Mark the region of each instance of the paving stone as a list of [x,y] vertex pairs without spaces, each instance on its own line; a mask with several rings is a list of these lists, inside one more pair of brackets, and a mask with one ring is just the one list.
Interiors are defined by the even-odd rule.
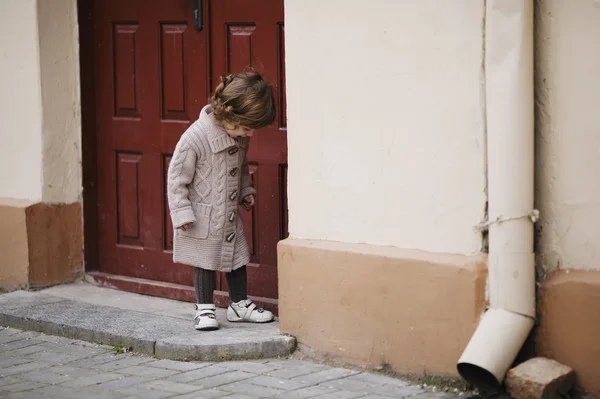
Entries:
[[193,381],[190,381],[190,383],[195,385],[199,385],[205,388],[212,388],[231,383],[246,380],[250,378],[255,378],[258,376],[256,374],[248,373],[235,370],[237,371],[230,371],[225,373]]
[[4,386],[0,386],[0,392],[15,392],[30,391],[45,385],[37,382],[29,381],[22,381],[14,384],[6,385]]
[[82,358],[82,356],[78,356],[74,354],[59,353],[50,351],[40,351],[29,354],[25,357],[38,361],[42,361],[50,363],[59,364],[63,364],[75,361]]
[[127,388],[146,383],[151,381],[150,379],[141,377],[133,376],[121,376],[120,378],[101,383],[96,386],[100,389],[103,389],[117,391],[117,392],[121,389]]
[[32,371],[40,369],[45,369],[53,366],[52,364],[44,362],[33,361],[26,363],[17,365],[5,368],[0,371],[0,375],[15,375]]
[[72,354],[77,356],[81,358],[94,356],[103,353],[108,352],[104,349],[78,345],[79,344],[73,343],[67,344],[63,344],[52,342],[42,342],[40,345],[46,350],[61,353]]
[[180,374],[175,375],[167,378],[168,381],[178,382],[185,383],[190,383],[192,384],[196,381],[205,378],[221,374],[227,373],[229,371],[227,369],[219,367],[213,365],[211,366],[196,370],[194,370]]
[[308,384],[319,384],[327,381],[334,380],[346,377],[357,374],[360,372],[339,368],[330,368],[314,373],[294,378],[291,380],[296,380],[301,381]]
[[361,373],[346,378],[349,380],[363,381],[370,384],[377,385],[391,385],[399,387],[405,387],[411,385],[404,381],[400,380],[396,378],[384,376],[383,375],[367,373]]
[[13,384],[23,381],[16,378],[9,376],[5,376],[7,377],[0,377],[0,386],[4,386]]
[[296,380],[281,379],[269,376],[258,376],[247,381],[252,384],[266,387],[279,389],[287,391],[294,390],[306,387],[312,384]]
[[[69,366],[76,367],[81,367],[96,368],[104,364],[111,362],[115,362],[124,358],[131,357],[128,355],[123,354],[107,353],[103,353],[98,355],[87,358],[85,358],[68,363]],[[126,365],[122,367],[126,367]]]
[[25,340],[21,340],[10,342],[6,344],[1,344],[0,349],[1,353],[5,353],[26,347],[33,346],[38,344],[39,343],[35,341],[30,339],[23,339]]
[[[49,399],[49,396],[47,394],[35,392],[33,391],[24,391],[26,392],[4,393],[3,392],[2,398],[5,399]],[[57,397],[52,397],[52,399],[53,399]]]
[[256,374],[263,374],[271,372],[280,368],[281,366],[269,363],[262,362],[242,361],[237,362],[226,362],[218,363],[217,366],[225,368],[231,370],[235,370],[253,373]]
[[98,371],[90,369],[80,367],[64,366],[57,366],[52,368],[48,371],[57,374],[75,378],[92,376],[98,374]]
[[61,384],[63,386],[73,388],[80,388],[100,384],[104,382],[110,381],[122,378],[122,375],[114,373],[100,373],[95,375],[77,378],[65,383]]
[[162,380],[156,380],[140,385],[139,388],[142,389],[146,389],[162,391],[175,393],[182,394],[201,390],[203,388],[195,385],[175,382]]
[[41,344],[37,344],[37,345],[26,346],[21,348],[12,350],[10,351],[3,351],[3,354],[10,356],[16,357],[29,355],[37,352],[44,351],[45,349]]
[[44,370],[39,370],[21,374],[18,375],[18,377],[25,380],[37,382],[45,384],[60,384],[69,381],[73,380],[73,378],[65,375],[56,374],[51,372],[47,369],[42,369]]
[[318,372],[326,369],[328,367],[317,364],[313,364],[305,362],[305,364],[297,365],[296,366],[292,365],[278,369],[268,373],[271,377],[290,379],[309,374]]
[[20,337],[19,334],[14,334],[10,335],[0,335],[0,345],[4,345],[9,343],[12,342],[23,340],[24,339]]
[[103,362],[92,367],[99,370],[112,371],[120,370],[128,367],[140,365],[151,361],[154,359],[145,357],[129,355],[123,355],[116,360],[107,362]]
[[334,389],[321,386],[312,386],[304,388],[298,390],[287,392],[274,397],[280,399],[299,399],[312,398],[316,396],[323,395],[337,391]]
[[181,371],[188,371],[202,368],[210,366],[215,363],[205,362],[184,362],[165,359],[145,363],[145,366],[176,370]]
[[246,382],[248,381],[243,381],[230,384],[219,387],[220,390],[247,395],[251,395],[262,398],[282,394],[285,390],[259,386]]
[[169,392],[154,390],[147,388],[142,389],[138,386],[133,387],[119,390],[120,398],[133,399],[159,399],[170,398],[174,396],[174,392]]
[[[30,359],[20,358],[16,358],[10,357],[0,356],[0,370],[13,366],[30,362],[34,361]],[[2,374],[1,370],[0,374]]]
[[123,368],[118,370],[119,373],[145,377],[152,378],[162,378],[181,373],[181,371],[175,370],[155,368],[156,367],[147,367],[143,365],[134,366]]
[[383,384],[378,385],[372,384],[367,383],[363,381],[351,380],[349,377],[340,379],[329,381],[319,384],[319,386],[323,386],[334,389],[339,390],[344,390],[348,391],[369,393],[376,394],[388,394],[396,388],[394,387],[387,386]]
[[227,399],[255,399],[258,397],[254,396],[249,396],[242,394],[232,394],[234,395],[226,396]]
[[69,399],[116,399],[121,397],[119,394],[106,391],[102,392],[93,388],[75,388],[65,387],[57,385],[47,386],[31,392],[36,394],[40,393],[52,398]]
[[[232,396],[229,392],[226,392],[214,389],[204,389],[202,390],[182,395],[176,396],[176,399],[205,399],[220,398],[225,397],[228,399],[234,398],[235,395]],[[251,398],[254,399],[256,398]]]
[[322,395],[316,396],[313,398],[326,399],[351,399],[358,398],[364,396],[364,393],[360,392],[342,391],[335,391]]
[[65,383],[60,385],[65,387],[74,388],[79,388],[88,387],[94,385],[102,384],[104,382],[117,380],[123,377],[119,374],[113,373],[99,373],[101,374],[92,375],[85,377],[81,377]]

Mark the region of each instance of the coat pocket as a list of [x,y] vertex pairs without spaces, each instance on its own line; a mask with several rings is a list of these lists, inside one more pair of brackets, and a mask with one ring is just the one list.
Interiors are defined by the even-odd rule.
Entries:
[[210,218],[212,207],[210,204],[206,204],[193,202],[191,204],[194,214],[196,218],[196,222],[189,229],[185,231],[181,231],[181,235],[195,238],[200,239],[204,239],[208,238],[210,222]]

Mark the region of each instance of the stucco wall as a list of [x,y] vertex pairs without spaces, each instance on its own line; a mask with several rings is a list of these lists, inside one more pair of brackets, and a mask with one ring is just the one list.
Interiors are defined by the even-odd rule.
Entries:
[[536,126],[536,206],[541,210],[541,219],[538,225],[538,265],[546,272],[559,268],[600,269],[600,180],[599,176],[600,166],[600,47],[597,42],[600,32],[600,4],[593,0],[537,0],[536,5]]
[[78,34],[76,0],[38,1],[39,37],[43,111],[43,131],[42,135],[43,151],[43,180],[42,199],[48,203],[74,203],[80,199],[82,183],[81,152],[81,139]]
[[35,200],[53,203],[73,203],[79,200],[81,189],[81,144],[77,23],[76,0],[37,1],[33,0],[3,0],[0,4],[0,144],[0,197]]
[[0,5],[0,180],[0,197],[6,197],[33,200],[40,200],[42,196],[42,152],[41,129],[42,124],[40,76],[38,49],[38,34],[36,0],[1,0]]
[[289,163],[289,226],[291,236],[347,242],[358,242],[454,253],[470,254],[481,250],[481,237],[472,227],[484,217],[485,195],[483,96],[481,83],[483,3],[468,0],[440,1],[285,0]]

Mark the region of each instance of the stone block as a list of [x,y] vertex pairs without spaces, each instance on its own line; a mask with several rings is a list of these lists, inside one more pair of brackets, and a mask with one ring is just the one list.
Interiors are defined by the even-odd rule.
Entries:
[[551,359],[541,357],[537,357],[529,360],[508,371],[505,381],[506,387],[511,396],[516,399],[554,399],[561,393],[565,393],[571,390],[575,383],[575,374],[574,370]]

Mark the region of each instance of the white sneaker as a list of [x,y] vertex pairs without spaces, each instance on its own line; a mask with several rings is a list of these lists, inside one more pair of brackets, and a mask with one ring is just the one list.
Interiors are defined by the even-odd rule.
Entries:
[[247,299],[236,303],[231,303],[227,310],[227,319],[231,322],[243,322],[264,323],[273,321],[274,317],[272,312],[259,308],[251,300]]
[[196,312],[194,320],[195,328],[198,330],[215,330],[219,328],[219,325],[215,315],[216,307],[214,304],[196,304]]

